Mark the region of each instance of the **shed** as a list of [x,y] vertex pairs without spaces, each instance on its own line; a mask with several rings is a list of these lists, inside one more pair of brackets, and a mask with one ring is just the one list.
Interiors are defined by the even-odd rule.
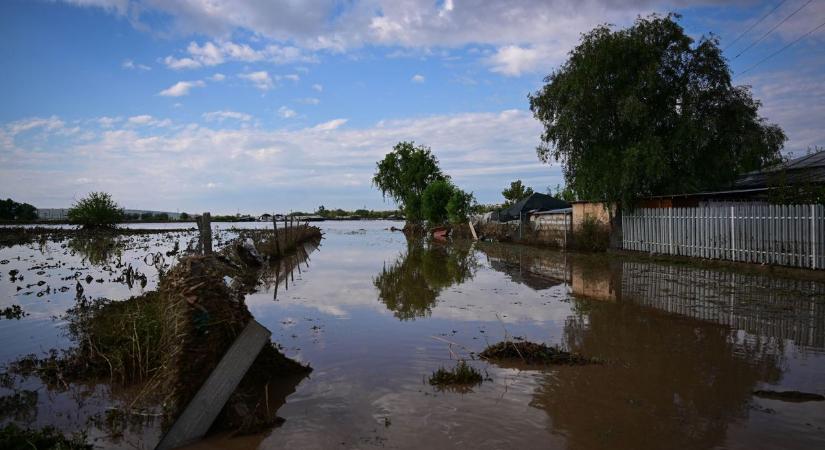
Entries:
[[548,211],[562,209],[571,207],[569,203],[546,194],[534,193],[509,207],[498,211],[498,221],[503,222],[515,220],[519,220],[525,217],[530,213]]

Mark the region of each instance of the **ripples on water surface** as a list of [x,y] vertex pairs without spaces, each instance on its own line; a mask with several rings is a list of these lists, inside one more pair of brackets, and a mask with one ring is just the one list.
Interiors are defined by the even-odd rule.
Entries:
[[[251,312],[267,328],[289,356],[310,363],[315,371],[296,386],[285,386],[286,402],[277,413],[287,421],[267,433],[236,438],[215,435],[197,446],[204,448],[246,447],[279,448],[461,447],[474,448],[825,448],[825,402],[792,403],[753,397],[752,390],[763,389],[825,393],[825,283],[594,256],[571,255],[510,245],[408,242],[401,233],[389,232],[390,222],[324,222],[325,239],[277,278],[246,298]],[[92,276],[93,282],[81,281],[87,296],[121,299],[155,288],[158,266],[147,264],[146,253],[164,254],[162,264],[174,264],[176,255],[165,256],[175,244],[184,249],[195,233],[176,232],[127,238],[121,245],[103,244],[110,251],[102,255],[69,240],[1,249],[0,307],[20,304],[27,317],[0,320],[1,361],[71,344],[62,336],[60,316],[75,302],[75,280],[61,280],[79,271]],[[554,344],[610,362],[603,365],[557,367],[542,371],[498,367],[478,360],[471,362],[491,378],[468,393],[435,390],[425,380],[434,371],[502,339],[506,336]],[[42,425],[53,424],[69,429],[82,423],[85,412],[103,408],[125,393],[111,393],[106,386],[86,387],[86,396],[50,393],[43,388],[29,417],[0,413],[0,420]],[[110,445],[153,447],[159,432],[154,424],[127,431],[121,440],[100,441]],[[128,263],[148,277],[144,286],[113,281]],[[16,268],[25,279],[12,282],[8,272]],[[92,428],[92,438],[103,432]]]

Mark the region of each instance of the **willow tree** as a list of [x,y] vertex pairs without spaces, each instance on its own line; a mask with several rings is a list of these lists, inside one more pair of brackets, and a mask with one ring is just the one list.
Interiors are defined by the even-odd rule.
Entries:
[[438,165],[438,160],[427,146],[415,146],[414,142],[404,141],[395,145],[392,151],[379,161],[373,179],[373,184],[379,188],[384,196],[388,196],[394,200],[405,213],[407,220],[411,222],[418,222],[423,218],[422,209],[422,196],[424,191],[431,182],[449,179],[441,171]]
[[777,125],[767,123],[758,113],[760,102],[753,98],[747,86],[733,86],[730,69],[714,36],[693,41],[676,21],[679,15],[638,18],[632,27],[616,31],[607,26],[600,26],[587,33],[562,66],[545,78],[546,86],[529,96],[532,113],[544,126],[541,145],[536,150],[541,161],[561,161],[566,184],[579,199],[601,200],[631,208],[641,196],[691,192],[728,187],[740,173],[763,168],[779,161],[786,136]]

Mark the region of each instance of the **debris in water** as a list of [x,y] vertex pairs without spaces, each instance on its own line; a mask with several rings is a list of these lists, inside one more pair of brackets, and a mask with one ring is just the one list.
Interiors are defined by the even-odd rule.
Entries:
[[765,398],[775,400],[780,400],[792,402],[821,401],[825,401],[825,396],[819,394],[796,391],[781,391],[761,390],[753,391],[753,395],[761,398]]
[[579,365],[599,362],[598,360],[584,357],[578,354],[565,351],[557,347],[551,347],[544,344],[540,344],[527,341],[516,342],[510,341],[504,341],[502,342],[489,346],[478,356],[493,361],[506,361],[515,362],[520,361],[530,365],[566,364],[571,365]]

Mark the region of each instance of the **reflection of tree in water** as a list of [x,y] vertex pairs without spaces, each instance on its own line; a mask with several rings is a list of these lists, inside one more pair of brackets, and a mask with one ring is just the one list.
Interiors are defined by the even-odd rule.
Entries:
[[373,283],[379,291],[379,298],[400,320],[407,320],[428,315],[435,304],[439,293],[444,289],[471,279],[475,273],[477,262],[468,242],[457,242],[449,245],[408,238],[406,253],[389,266],[385,265],[380,274],[374,278]]
[[109,262],[115,257],[120,255],[122,251],[122,246],[120,241],[113,236],[109,235],[91,235],[89,236],[79,236],[71,238],[68,242],[68,247],[74,252],[79,254],[93,265],[103,265]]
[[577,367],[562,367],[546,377],[534,395],[533,406],[546,410],[552,420],[553,429],[567,437],[571,449],[607,448],[712,448],[724,444],[728,424],[746,414],[751,393],[758,382],[777,382],[781,376],[782,346],[776,340],[748,341],[737,340],[727,327],[692,319],[676,317],[625,302],[613,303],[574,300],[582,314],[569,318],[565,326],[565,341],[571,350],[612,361],[608,364]]

